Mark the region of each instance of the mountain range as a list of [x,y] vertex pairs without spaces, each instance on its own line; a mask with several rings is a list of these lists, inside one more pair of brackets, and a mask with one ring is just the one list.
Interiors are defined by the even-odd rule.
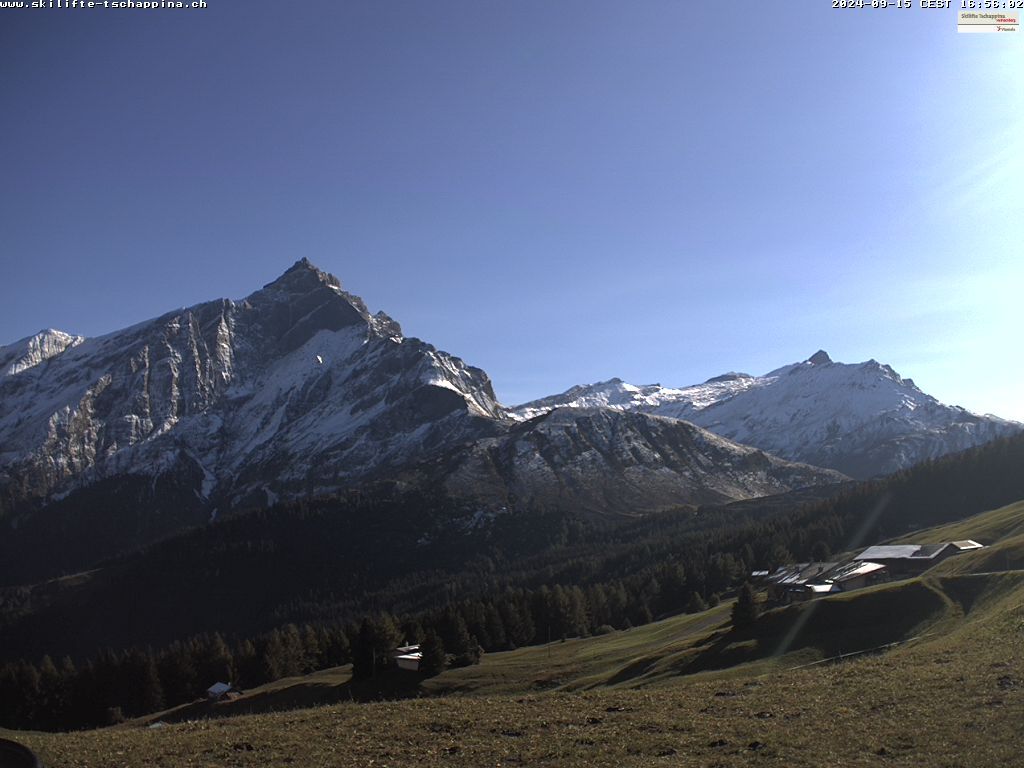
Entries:
[[651,414],[689,421],[733,441],[754,446],[788,460],[831,468],[858,479],[892,473],[929,459],[976,446],[1019,431],[1023,425],[993,416],[977,415],[961,407],[944,405],[919,389],[911,379],[902,377],[889,366],[873,360],[858,364],[835,363],[823,349],[804,361],[783,366],[759,377],[744,373],[727,373],[697,385],[675,388],[652,385],[636,386],[618,379],[572,388],[563,393],[519,406],[512,411],[515,418],[530,419],[556,408],[601,408]]
[[1,581],[13,583],[24,565],[46,551],[51,573],[66,572],[227,514],[379,482],[438,489],[455,499],[477,502],[483,515],[514,506],[566,506],[596,514],[633,514],[762,496],[887,472],[1017,431],[1022,425],[942,405],[883,364],[835,364],[823,352],[760,377],[732,373],[693,387],[634,386],[615,379],[509,409],[498,402],[487,374],[421,340],[404,336],[398,323],[383,313],[371,314],[361,299],[343,290],[338,280],[302,259],[268,285],[239,301],[223,299],[168,313],[112,334],[90,339],[50,329],[0,349],[0,526]]

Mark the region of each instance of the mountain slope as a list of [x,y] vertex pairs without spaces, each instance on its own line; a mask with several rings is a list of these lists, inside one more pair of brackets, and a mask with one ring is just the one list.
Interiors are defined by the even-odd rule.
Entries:
[[336,487],[336,478],[361,476],[404,461],[456,436],[471,436],[501,416],[489,381],[484,373],[416,339],[404,339],[397,324],[382,314],[371,317],[361,300],[342,291],[336,280],[302,261],[272,283],[239,302],[220,300],[175,312],[104,337],[85,340],[52,331],[0,351],[0,361],[11,360],[0,379],[1,482],[20,484],[26,496],[64,493],[102,478],[139,473],[149,477],[185,464],[193,464],[204,478],[197,494],[230,507],[257,493],[313,492]]
[[959,407],[944,405],[887,366],[872,360],[859,364],[836,363],[822,350],[804,362],[788,365],[761,376],[733,372],[690,387],[673,389],[657,385],[635,386],[616,379],[588,386],[577,386],[562,394],[527,403],[512,410],[518,419],[528,419],[557,407],[587,408],[598,405],[619,410],[635,411],[688,420],[730,440],[758,447],[786,459],[831,468],[860,479],[903,469],[924,460],[966,449],[1021,430],[1022,425],[990,416],[979,416]]
[[685,504],[700,505],[771,495],[803,487],[841,482],[847,478],[836,472],[784,461],[753,448],[733,443],[686,422],[640,413],[619,412],[608,408],[559,408],[525,423],[502,436],[478,440],[444,459],[445,470],[432,478],[455,497],[474,497],[486,503],[548,507],[557,506],[591,512],[647,513]]

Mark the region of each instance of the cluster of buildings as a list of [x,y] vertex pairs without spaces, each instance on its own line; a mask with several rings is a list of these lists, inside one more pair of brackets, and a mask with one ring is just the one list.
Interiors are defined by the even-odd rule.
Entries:
[[781,603],[798,602],[829,594],[852,591],[885,581],[918,575],[951,556],[982,548],[981,544],[971,539],[934,544],[881,545],[869,547],[848,562],[799,563],[781,566],[774,571],[756,571],[751,573],[754,583],[766,588],[770,600]]

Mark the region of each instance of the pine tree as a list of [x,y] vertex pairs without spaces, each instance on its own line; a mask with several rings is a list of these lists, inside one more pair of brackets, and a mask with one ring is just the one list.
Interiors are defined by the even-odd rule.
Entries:
[[205,688],[217,682],[231,683],[235,677],[234,660],[231,651],[222,637],[218,632],[211,635],[205,636],[199,641],[196,653],[196,665],[201,684]]
[[75,717],[75,699],[74,695],[77,683],[78,672],[70,656],[64,656],[59,667],[59,681],[55,701],[55,705],[58,716],[58,729],[71,729],[79,725]]
[[351,648],[349,638],[345,630],[339,627],[336,627],[325,630],[325,634],[326,638],[324,647],[325,665],[329,667],[342,665],[351,661]]
[[410,645],[421,644],[424,638],[424,631],[420,621],[416,618],[405,618],[400,625],[400,630],[406,643]]
[[13,701],[14,718],[17,728],[27,729],[33,726],[41,705],[40,674],[33,664],[21,659],[14,668],[14,684],[19,696]]
[[739,592],[736,603],[733,605],[731,617],[733,626],[737,628],[745,628],[753,625],[756,621],[760,612],[754,588],[749,582],[745,582]]
[[592,623],[596,628],[605,625],[610,625],[612,621],[605,589],[602,584],[596,584],[588,587],[586,593],[588,608]]
[[566,590],[569,603],[569,614],[568,631],[571,636],[584,636],[590,633],[591,623],[587,613],[587,604],[585,596],[581,588],[576,585]]
[[483,603],[478,600],[472,600],[462,604],[459,611],[463,618],[470,634],[475,636],[479,639],[480,643],[487,647],[492,647],[492,640],[487,629],[486,613],[486,609]]
[[142,657],[138,670],[138,681],[140,686],[139,697],[139,707],[138,714],[143,714],[161,710],[165,704],[165,698],[163,688],[159,676],[157,664],[152,649],[148,649]]
[[430,677],[438,675],[444,670],[446,662],[446,655],[444,645],[436,632],[432,630],[426,632],[425,637],[421,645],[422,659],[420,665],[420,670],[425,676]]
[[487,632],[491,642],[490,649],[495,650],[502,650],[508,648],[508,643],[504,624],[499,611],[493,604],[488,604],[486,608],[486,622]]
[[161,654],[157,662],[157,666],[167,703],[173,706],[196,698],[200,689],[194,658],[187,647],[177,641]]
[[280,629],[280,638],[282,646],[281,667],[281,677],[288,677],[302,674],[306,663],[305,650],[300,632],[295,624],[289,623]]
[[374,617],[366,617],[360,625],[353,649],[353,678],[370,678],[390,663],[392,653],[401,640],[400,633],[393,618],[385,613]]
[[235,648],[234,654],[236,669],[237,685],[249,687],[262,683],[260,660],[255,644],[247,638]]
[[58,726],[62,715],[62,706],[60,700],[61,676],[56,666],[49,655],[45,655],[40,663],[39,672],[39,698],[40,704],[36,726],[45,729],[52,729]]
[[265,681],[273,681],[285,676],[285,671],[288,667],[288,662],[286,658],[286,650],[279,630],[275,628],[265,636],[260,644],[261,678]]
[[519,592],[506,592],[499,605],[499,609],[506,631],[506,639],[510,646],[517,647],[529,644],[534,640],[535,628],[529,608],[527,603]]
[[312,625],[304,624],[301,634],[302,654],[302,673],[307,674],[322,668],[323,653],[321,645],[321,635]]
[[831,550],[826,542],[822,540],[818,540],[812,547],[810,551],[810,557],[813,562],[826,562],[831,556]]
[[708,606],[700,594],[694,590],[690,595],[686,609],[687,613],[697,613],[706,610]]

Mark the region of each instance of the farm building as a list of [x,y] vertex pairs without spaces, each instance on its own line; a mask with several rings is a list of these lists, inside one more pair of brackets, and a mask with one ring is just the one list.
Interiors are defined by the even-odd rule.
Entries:
[[854,558],[855,561],[864,562],[868,561],[885,565],[893,573],[912,575],[921,573],[951,556],[982,548],[981,544],[971,539],[937,544],[925,544],[880,545],[869,547]]
[[208,700],[213,702],[220,701],[238,696],[241,692],[229,683],[217,682],[209,687],[206,691],[206,696]]
[[888,579],[888,568],[880,563],[855,561],[841,565],[834,563],[807,563],[783,566],[771,573],[761,571],[752,574],[756,581],[766,585],[770,599],[776,602],[799,602],[834,593],[858,589]]
[[806,585],[813,583],[820,583],[825,575],[838,565],[834,562],[825,563],[819,562],[814,563],[803,563],[781,566],[774,571],[760,578],[759,581],[767,587],[769,598],[774,601],[781,602],[787,602],[791,597],[791,593],[804,593]]
[[889,572],[887,566],[881,563],[866,561],[855,561],[839,567],[830,572],[827,577],[828,582],[836,585],[838,591],[850,591],[863,588],[889,579]]
[[398,668],[410,671],[418,671],[422,658],[422,653],[418,644],[412,645],[401,646],[395,649],[392,656]]
[[807,583],[790,587],[782,598],[782,602],[803,602],[840,591],[835,584],[827,583]]

